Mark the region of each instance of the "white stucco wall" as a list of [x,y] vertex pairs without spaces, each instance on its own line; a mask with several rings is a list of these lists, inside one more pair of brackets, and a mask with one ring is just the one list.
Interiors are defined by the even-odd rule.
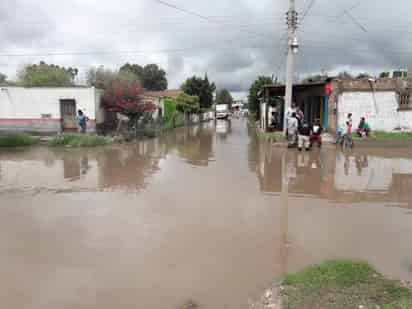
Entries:
[[[35,131],[56,131],[60,126],[60,100],[65,99],[71,99],[76,101],[76,110],[82,109],[91,121],[90,129],[94,129],[94,122],[101,123],[104,119],[104,114],[100,109],[100,99],[101,93],[96,88],[82,88],[78,87],[64,88],[35,88],[13,87],[0,87],[0,130],[9,130],[14,128],[17,130],[24,130],[26,127]],[[42,119],[42,114],[50,114],[52,119]]]
[[344,126],[348,112],[353,114],[354,127],[356,128],[361,117],[365,117],[373,130],[386,131],[391,131],[397,128],[412,130],[412,111],[398,111],[398,97],[395,91],[379,91],[375,92],[345,92],[339,95],[338,100],[338,126]]

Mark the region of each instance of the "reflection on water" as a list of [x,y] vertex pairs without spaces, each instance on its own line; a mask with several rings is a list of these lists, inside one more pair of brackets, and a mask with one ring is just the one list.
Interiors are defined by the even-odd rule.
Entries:
[[277,193],[282,192],[282,177],[289,181],[288,193],[312,195],[329,200],[344,202],[353,202],[384,201],[398,203],[405,207],[412,207],[412,197],[410,193],[412,182],[412,159],[408,158],[409,149],[375,149],[359,150],[349,153],[345,153],[333,147],[328,147],[320,152],[317,148],[310,152],[284,151],[255,141],[249,145],[253,160],[250,161],[250,169],[257,173],[262,191]]
[[[122,189],[127,190],[140,190],[144,188],[152,175],[160,171],[160,161],[170,154],[177,156],[193,166],[207,166],[213,159],[214,123],[204,124],[204,125],[177,130],[159,138],[141,141],[134,144],[102,148],[94,150],[72,149],[58,149],[36,148],[23,152],[15,153],[10,152],[0,153],[0,189],[21,188],[66,189],[74,189],[91,190],[95,189],[108,190]],[[41,175],[42,177],[33,177],[33,175]]]
[[124,308],[177,308],[190,298],[204,308],[246,309],[249,298],[257,297],[273,280],[283,274],[326,259],[345,258],[367,260],[389,277],[412,280],[412,215],[410,194],[412,169],[409,150],[379,149],[356,150],[345,155],[331,146],[300,153],[259,142],[252,134],[248,136],[245,122],[235,120],[174,131],[159,138],[135,143],[91,150],[34,148],[19,153],[0,151],[0,225],[3,231],[0,235],[0,296],[4,308],[13,309],[95,308],[101,309]]
[[231,132],[232,127],[232,123],[231,120],[216,120],[216,132],[219,138],[223,140],[226,139]]

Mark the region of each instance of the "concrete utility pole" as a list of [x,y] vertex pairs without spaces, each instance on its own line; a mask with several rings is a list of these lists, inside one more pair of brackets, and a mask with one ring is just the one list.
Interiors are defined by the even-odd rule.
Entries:
[[298,19],[298,14],[295,9],[295,0],[289,0],[290,5],[289,10],[287,13],[288,37],[288,44],[287,67],[287,74],[285,96],[284,121],[284,132],[286,135],[287,125],[287,114],[288,110],[292,105],[293,76],[294,59],[293,58],[295,53],[297,53],[299,45],[297,39],[296,34]]

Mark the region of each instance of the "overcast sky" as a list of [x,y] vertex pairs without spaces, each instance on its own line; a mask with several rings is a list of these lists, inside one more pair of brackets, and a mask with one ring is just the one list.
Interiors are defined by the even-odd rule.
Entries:
[[[116,1],[78,0],[0,0],[0,70],[13,78],[17,69],[24,64],[40,61],[78,67],[81,71],[80,79],[88,67],[103,65],[114,69],[126,62],[142,64],[157,63],[167,71],[170,88],[179,87],[187,76],[208,74],[220,89],[225,87],[241,96],[259,74],[274,75],[284,80],[286,44],[283,39],[286,32],[285,13],[288,7],[288,0],[221,0],[217,1],[183,0],[165,0],[172,4],[207,17],[208,21],[161,4],[154,0],[120,0]],[[412,30],[407,26],[412,24],[412,16],[407,16],[412,10],[412,0],[315,0],[312,7],[301,24],[298,33],[301,49],[296,61],[296,70],[300,77],[308,73],[333,72],[344,70],[376,72],[406,67],[407,63],[412,61]],[[296,0],[297,8],[301,15],[313,0]],[[344,14],[347,9],[355,20]]]

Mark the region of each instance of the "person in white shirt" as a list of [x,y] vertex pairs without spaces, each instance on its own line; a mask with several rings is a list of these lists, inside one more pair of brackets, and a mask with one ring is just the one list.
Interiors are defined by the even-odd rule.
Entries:
[[298,127],[298,121],[296,117],[296,113],[294,111],[289,119],[288,117],[288,128],[287,126],[288,132],[288,141],[290,146],[292,146],[296,144],[296,140]]

